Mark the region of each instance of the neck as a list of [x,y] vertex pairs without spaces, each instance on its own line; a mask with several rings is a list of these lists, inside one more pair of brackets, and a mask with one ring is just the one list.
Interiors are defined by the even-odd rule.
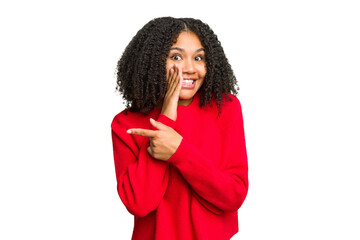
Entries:
[[[191,104],[193,100],[194,97],[190,98],[192,99],[187,99],[185,100],[179,99],[178,104],[178,106],[187,106]],[[158,103],[154,106],[160,109],[162,109],[163,101],[162,101]]]

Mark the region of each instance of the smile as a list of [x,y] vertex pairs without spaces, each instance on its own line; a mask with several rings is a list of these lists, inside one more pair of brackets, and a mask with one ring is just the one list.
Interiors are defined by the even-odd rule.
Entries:
[[185,80],[185,78],[182,82],[182,88],[184,88],[191,89],[195,87],[195,84],[196,80]]

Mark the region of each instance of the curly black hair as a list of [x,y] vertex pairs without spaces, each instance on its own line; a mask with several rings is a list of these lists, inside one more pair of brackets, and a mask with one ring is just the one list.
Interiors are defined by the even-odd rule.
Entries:
[[224,93],[226,102],[230,99],[228,93],[236,95],[239,88],[231,66],[226,57],[220,42],[211,28],[200,20],[191,18],[184,18],[162,17],[153,19],[137,32],[126,48],[117,64],[117,83],[116,90],[123,94],[123,99],[127,101],[125,115],[128,110],[131,112],[141,112],[146,114],[152,110],[158,102],[162,101],[167,91],[166,68],[166,61],[171,47],[176,41],[180,33],[185,31],[195,33],[199,38],[205,50],[205,55],[206,73],[203,84],[198,91],[201,92],[199,106],[200,107],[211,103],[212,98],[215,98],[219,116],[221,112],[221,105]]

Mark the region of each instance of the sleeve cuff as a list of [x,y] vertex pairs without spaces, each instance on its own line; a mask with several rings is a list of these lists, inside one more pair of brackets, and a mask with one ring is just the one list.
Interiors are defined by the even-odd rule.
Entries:
[[187,154],[186,151],[191,151],[190,147],[188,143],[184,137],[183,138],[175,153],[168,159],[168,162],[171,163],[176,166],[180,163],[182,162],[184,164],[185,162],[180,160],[184,157],[181,157]]
[[157,120],[158,121],[174,129],[176,125],[176,121],[175,121],[171,119],[165,115],[161,113],[160,114]]

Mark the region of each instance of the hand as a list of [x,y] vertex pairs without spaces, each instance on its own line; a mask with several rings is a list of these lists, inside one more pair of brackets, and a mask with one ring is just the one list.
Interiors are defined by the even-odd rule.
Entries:
[[147,150],[151,156],[159,160],[167,161],[177,150],[183,138],[180,134],[179,134],[172,128],[160,122],[154,120],[150,117],[150,121],[153,126],[159,130],[139,129],[129,129],[126,133],[132,134],[136,134],[142,136],[150,137],[150,145]]
[[161,113],[165,115],[169,118],[175,121],[176,121],[177,117],[177,109],[179,98],[182,82],[183,78],[182,77],[182,69],[175,64],[172,68],[170,68],[168,73],[167,76],[167,91],[163,102],[162,109]]

